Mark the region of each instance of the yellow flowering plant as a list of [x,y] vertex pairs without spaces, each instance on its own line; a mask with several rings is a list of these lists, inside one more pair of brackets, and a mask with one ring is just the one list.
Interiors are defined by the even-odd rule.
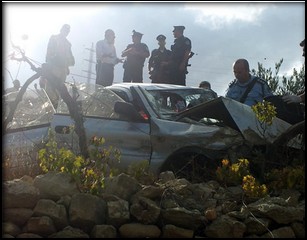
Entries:
[[82,156],[76,155],[70,150],[63,147],[59,148],[55,138],[55,133],[49,129],[48,141],[43,149],[39,150],[39,156],[40,166],[43,172],[54,171],[70,173],[77,183],[82,192],[89,192],[95,194],[99,194],[104,187],[104,183],[105,177],[114,175],[118,172],[113,166],[115,163],[120,161],[120,151],[110,146],[104,149],[105,139],[102,137],[93,136],[90,140],[89,149],[89,158],[86,159]]
[[239,159],[237,163],[230,164],[229,160],[227,159],[223,159],[222,162],[222,166],[219,166],[216,171],[217,180],[221,182],[226,185],[237,185],[241,184],[243,176],[249,174],[249,161],[246,159]]
[[255,198],[259,198],[264,197],[268,195],[268,190],[265,184],[260,185],[252,175],[247,175],[243,177],[242,189],[247,197]]
[[242,188],[244,193],[247,197],[262,197],[267,195],[268,191],[266,185],[260,185],[256,180],[250,173],[249,168],[249,161],[243,158],[239,159],[237,163],[231,164],[228,159],[222,159],[222,166],[218,167],[216,171],[217,179],[221,182],[225,184],[226,186],[231,185],[238,185],[242,184]]
[[270,102],[264,100],[261,102],[259,102],[251,107],[253,111],[255,114],[260,126],[261,133],[265,138],[265,133],[267,129],[267,127],[272,125],[273,121],[273,120],[276,116],[276,107]]

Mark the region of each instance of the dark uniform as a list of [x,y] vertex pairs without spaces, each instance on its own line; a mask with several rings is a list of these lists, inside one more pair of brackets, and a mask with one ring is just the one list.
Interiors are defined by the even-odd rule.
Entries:
[[[191,51],[192,46],[191,44],[191,40],[184,36],[183,36],[176,38],[174,41],[174,45],[171,46],[172,54],[172,69],[171,74],[172,82],[173,84],[182,85],[186,85],[186,78],[188,61],[186,62],[186,66],[184,70],[180,70],[179,68],[184,58],[186,51]],[[181,26],[174,26],[174,31],[178,29],[183,31],[185,27]]]
[[[150,54],[147,44],[143,43],[140,42],[138,43],[129,44],[123,52],[124,52],[130,49],[135,53],[133,54],[129,53],[127,53],[127,57],[123,65],[124,71],[123,82],[143,82],[143,70],[144,64],[146,57],[140,56],[139,54],[135,54],[136,53],[135,52],[147,54],[145,55],[149,56]],[[141,38],[143,34],[134,31],[132,36],[136,36]]]
[[[154,49],[152,52],[148,62],[148,67],[151,80],[152,78],[152,83],[170,83],[170,71],[168,66],[167,65],[163,65],[160,63],[164,62],[166,63],[170,61],[172,52],[163,46],[158,49]],[[160,35],[156,38],[159,42],[161,41],[165,41],[166,37],[164,35]]]

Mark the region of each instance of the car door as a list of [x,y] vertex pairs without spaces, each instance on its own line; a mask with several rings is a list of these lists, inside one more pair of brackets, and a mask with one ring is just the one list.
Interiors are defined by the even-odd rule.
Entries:
[[36,159],[38,151],[43,147],[43,140],[45,140],[48,134],[48,130],[50,126],[50,123],[54,113],[54,109],[51,103],[47,97],[44,91],[27,89],[21,100],[15,109],[15,103],[14,103],[17,93],[5,95],[3,97],[3,120],[6,121],[3,137],[3,153],[4,169],[8,177],[15,174],[19,176],[23,174],[29,174],[39,167],[38,166]]
[[[132,162],[136,162],[146,160],[150,161],[151,154],[150,131],[149,121],[132,121],[114,112],[114,103],[118,101],[125,102],[113,92],[104,88],[98,88],[96,92],[92,93],[85,93],[84,87],[79,97],[80,106],[81,105],[84,118],[84,125],[87,141],[94,136],[98,137],[102,137],[106,140],[104,146],[107,147],[111,146],[119,150],[121,154],[121,158],[119,167],[124,169],[128,167]],[[54,117],[51,126],[57,133],[58,137],[67,141],[71,141],[70,132],[63,133],[63,128],[67,128],[74,124],[67,110],[62,105],[66,103],[61,102],[59,108],[61,109]]]

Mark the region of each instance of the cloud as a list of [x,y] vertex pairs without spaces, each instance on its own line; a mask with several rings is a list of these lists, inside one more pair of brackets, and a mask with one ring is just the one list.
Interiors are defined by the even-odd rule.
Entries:
[[266,5],[260,5],[254,4],[251,9],[251,4],[218,4],[208,4],[207,5],[201,4],[196,4],[186,5],[186,10],[191,11],[195,13],[195,22],[205,26],[209,29],[214,30],[218,30],[236,23],[243,23],[245,22],[254,25],[258,25],[258,20],[263,11],[264,11],[270,6]]

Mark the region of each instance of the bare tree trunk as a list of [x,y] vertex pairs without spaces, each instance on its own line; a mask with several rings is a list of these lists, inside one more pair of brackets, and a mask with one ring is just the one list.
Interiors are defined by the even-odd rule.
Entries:
[[77,134],[79,138],[79,147],[82,155],[86,158],[88,157],[88,153],[87,146],[85,130],[84,125],[83,116],[80,108],[76,100],[77,99],[72,98],[67,89],[66,85],[65,84],[63,84],[58,85],[56,89],[57,89],[60,95],[63,100],[67,105],[69,111],[72,118],[75,122],[76,126],[75,128]]
[[47,80],[50,86],[55,90],[57,90],[60,96],[67,105],[70,115],[75,122],[75,127],[79,140],[79,145],[80,151],[83,157],[87,158],[88,156],[86,137],[82,112],[76,100],[70,95],[66,86],[64,82],[53,74],[51,69],[49,65],[45,63],[42,67],[42,74]]
[[[73,99],[70,95],[65,84],[60,82],[54,75],[47,70],[43,68],[43,73],[45,77],[49,80],[52,85],[59,93],[61,97],[68,106],[69,112],[76,125],[76,132],[78,136],[79,140],[79,145],[82,156],[86,158],[88,157],[88,152],[87,147],[86,136],[83,121],[83,117],[81,112],[78,106],[76,99]],[[41,76],[41,72],[39,71],[27,80],[21,88],[17,95],[15,100],[13,103],[9,113],[7,117],[3,123],[3,130],[3,136],[5,131],[6,133],[8,123],[12,121],[14,113],[25,92],[28,87],[33,81]]]

